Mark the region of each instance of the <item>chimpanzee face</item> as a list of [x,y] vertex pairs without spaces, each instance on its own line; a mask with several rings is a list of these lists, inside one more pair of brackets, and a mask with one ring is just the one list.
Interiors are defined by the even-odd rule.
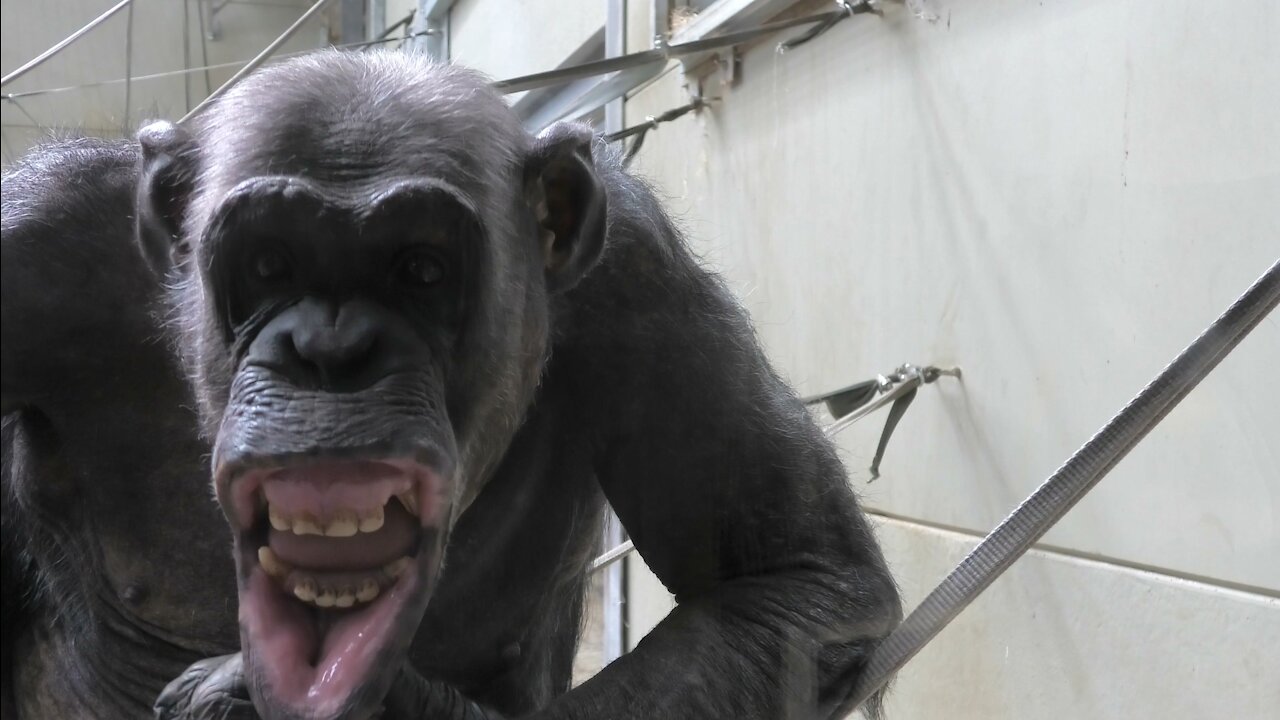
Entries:
[[475,75],[402,56],[322,54],[273,67],[246,81],[217,103],[191,133],[164,123],[143,130],[144,167],[139,212],[142,245],[150,260],[175,280],[184,354],[213,444],[213,486],[234,534],[240,593],[241,634],[250,691],[263,716],[287,718],[363,717],[374,711],[399,667],[430,597],[452,524],[499,460],[531,399],[546,355],[549,295],[570,286],[598,258],[603,242],[604,199],[590,159],[590,133],[578,126],[558,126],[537,140],[524,133],[504,103]]

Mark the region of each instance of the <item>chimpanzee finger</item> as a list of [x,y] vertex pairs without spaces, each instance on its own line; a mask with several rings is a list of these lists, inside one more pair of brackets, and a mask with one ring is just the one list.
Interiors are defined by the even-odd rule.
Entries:
[[161,692],[153,707],[156,720],[258,720],[259,716],[250,699],[244,681],[242,655],[236,654],[205,659],[192,665]]

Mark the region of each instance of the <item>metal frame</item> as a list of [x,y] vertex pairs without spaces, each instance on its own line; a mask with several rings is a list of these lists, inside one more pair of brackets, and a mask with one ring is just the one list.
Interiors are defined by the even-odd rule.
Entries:
[[522,112],[521,103],[517,102],[515,109],[529,129],[535,132],[558,120],[580,120],[588,118],[598,111],[621,99],[629,92],[662,73],[667,64],[664,59],[616,72],[603,77],[582,79],[568,84],[548,94],[549,99],[530,112]]
[[664,47],[668,44],[669,38],[671,7],[671,0],[652,0],[650,19],[650,38],[651,47],[656,48]]
[[386,0],[367,0],[367,12],[365,25],[366,29],[365,40],[372,40],[377,39],[386,27]]
[[416,36],[410,45],[412,50],[423,53],[440,62],[447,62],[450,58],[450,12],[456,0],[419,0],[413,24],[413,32]]
[[[677,44],[699,41],[720,34],[744,29],[770,20],[789,7],[797,4],[798,0],[717,0],[698,14],[696,18],[671,36],[670,43]],[[722,54],[729,54],[723,65],[732,77],[736,64],[735,51],[732,47],[724,50],[700,53],[681,58],[684,73],[689,74]]]
[[337,13],[339,24],[337,42],[341,44],[354,43],[369,39],[367,25],[368,15],[365,0],[341,0]]
[[[602,81],[602,76],[589,76],[575,79],[562,85],[539,88],[526,92],[513,102],[512,107],[528,129],[535,132],[560,119],[581,119],[600,109],[605,103],[591,103],[588,97]],[[606,27],[601,27],[587,38],[559,63],[560,69],[605,60],[609,44],[606,38]],[[605,119],[601,116],[597,120],[602,124]]]

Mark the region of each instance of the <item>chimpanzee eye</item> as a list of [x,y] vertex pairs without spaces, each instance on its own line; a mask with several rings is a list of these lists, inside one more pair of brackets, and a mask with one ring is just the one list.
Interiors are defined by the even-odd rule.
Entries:
[[445,268],[441,261],[433,255],[425,251],[412,251],[401,260],[397,271],[401,281],[411,285],[423,287],[434,285],[442,280],[445,274]]
[[288,278],[290,271],[289,261],[283,252],[277,249],[268,249],[260,252],[254,257],[253,269],[258,279],[271,282],[283,280]]

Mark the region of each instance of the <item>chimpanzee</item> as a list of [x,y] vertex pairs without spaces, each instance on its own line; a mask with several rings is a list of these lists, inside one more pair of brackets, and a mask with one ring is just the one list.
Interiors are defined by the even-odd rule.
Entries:
[[[871,649],[901,618],[897,591],[832,445],[763,356],[747,318],[717,277],[700,266],[648,188],[584,125],[560,123],[533,138],[479,74],[404,54],[324,52],[280,63],[245,79],[188,127],[156,122],[129,142],[76,139],[41,146],[3,176],[3,697],[5,717],[137,717],[155,711],[163,717],[369,718],[826,718],[847,696]],[[679,606],[630,653],[570,691],[589,562],[597,548],[606,500]]]

